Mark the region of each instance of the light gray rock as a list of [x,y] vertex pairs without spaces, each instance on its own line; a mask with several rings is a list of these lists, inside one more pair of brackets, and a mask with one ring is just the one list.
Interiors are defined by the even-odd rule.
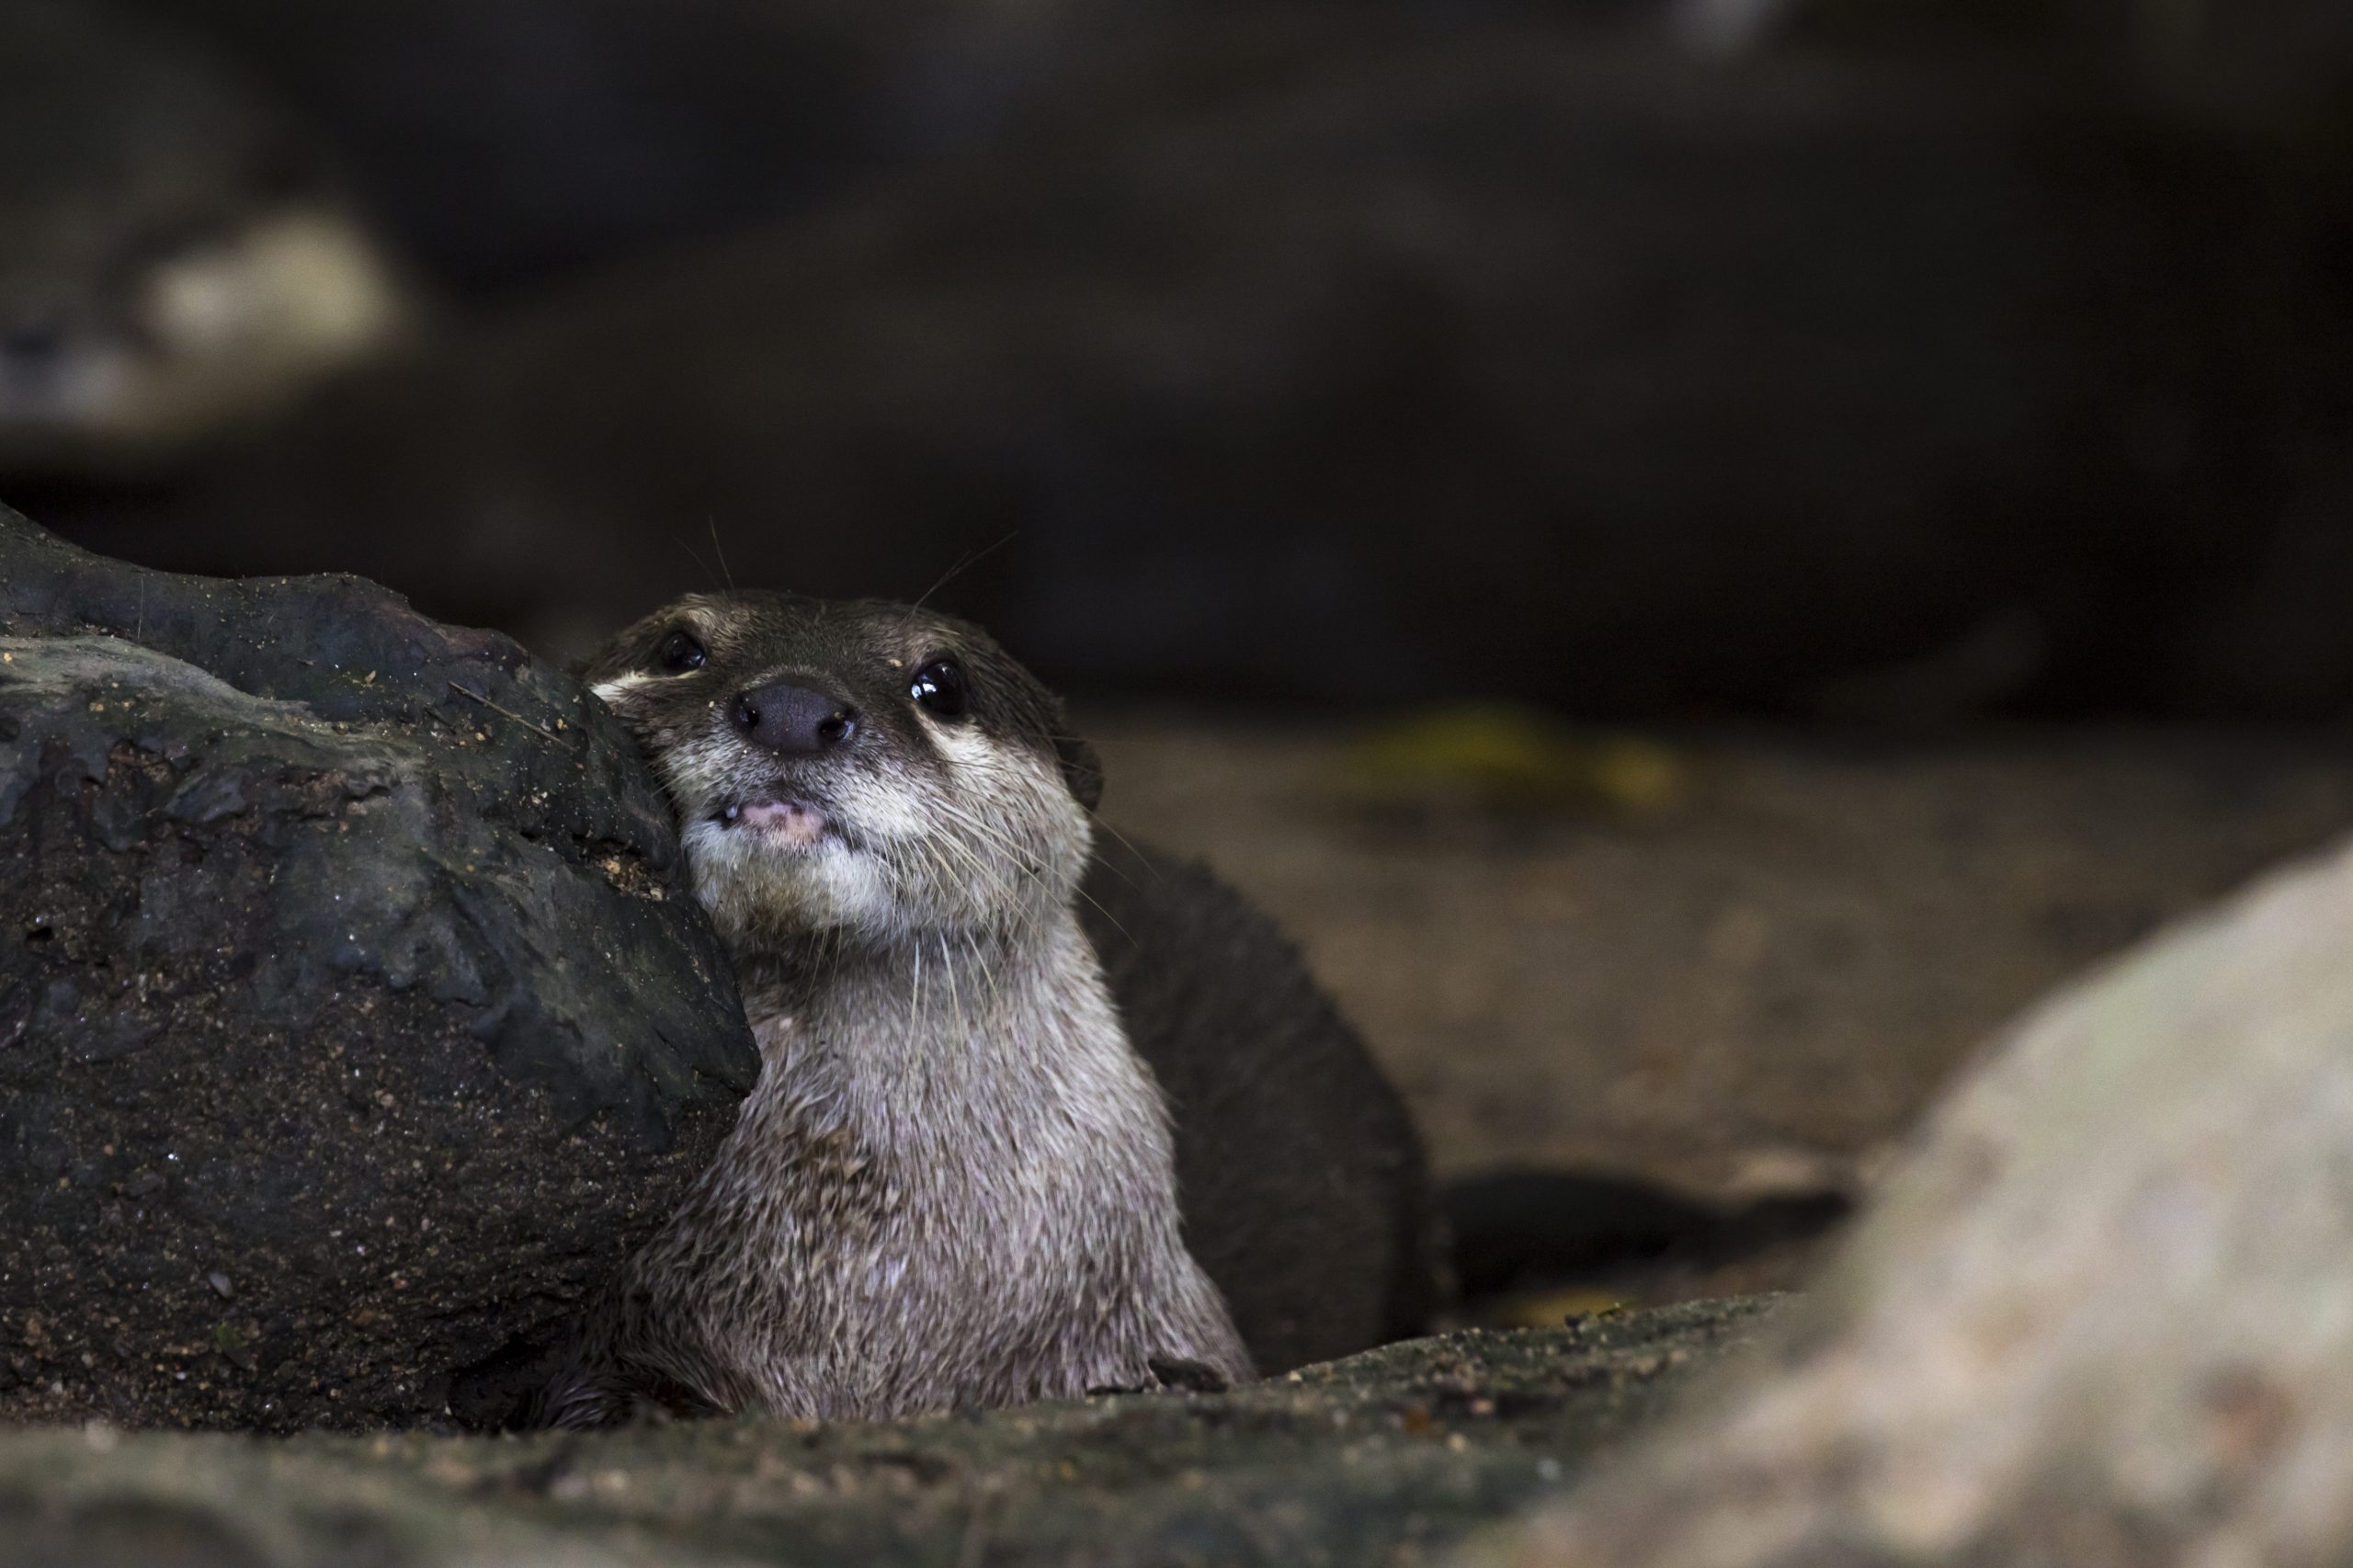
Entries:
[[1491,1540],[1473,1560],[1530,1568],[1780,1568],[1828,1564],[2310,1565],[2344,1562],[2353,1551],[2353,850],[2342,849],[2268,880],[2230,905],[2149,945],[2043,1006],[2011,1032],[1941,1109],[1843,1253],[1758,1361],[1719,1385],[1711,1401],[1518,1534]]

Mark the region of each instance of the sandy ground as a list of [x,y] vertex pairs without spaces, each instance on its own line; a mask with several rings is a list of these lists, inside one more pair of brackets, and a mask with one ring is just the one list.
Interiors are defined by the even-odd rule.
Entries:
[[1360,788],[1378,729],[1093,715],[1109,776],[1105,818],[1117,830],[1202,856],[1278,915],[1411,1098],[1440,1173],[1450,1177],[1518,1165],[1598,1167],[1725,1197],[1854,1181],[1872,1168],[1971,1050],[2057,982],[2353,823],[2353,743],[2309,735],[2169,731],[2025,731],[1913,744],[1721,732],[1653,738],[1667,766],[1665,786],[1534,808],[1479,803],[1445,784],[1382,787],[1378,805]]

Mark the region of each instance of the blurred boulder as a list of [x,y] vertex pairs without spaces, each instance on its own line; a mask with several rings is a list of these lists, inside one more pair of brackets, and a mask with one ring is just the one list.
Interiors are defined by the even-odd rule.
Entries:
[[2135,85],[2174,113],[2224,115],[2308,133],[2333,121],[2342,131],[2353,81],[2353,6],[2345,0],[1674,0],[1679,30],[1694,43],[1715,50],[1762,48],[1792,42],[1929,52],[1988,50],[2037,57],[2052,67]]
[[1444,49],[1364,47],[1338,26],[1314,69],[1178,111],[1142,85],[1132,114],[1108,80],[1030,141],[894,187],[837,217],[610,278],[330,398],[168,506],[84,513],[76,536],[136,559],[192,569],[352,568],[399,586],[436,613],[503,626],[551,651],[576,649],[665,595],[735,576],[821,593],[925,593],[992,624],[1051,681],[1080,693],[1165,690],[1360,702],[1499,692],[1586,714],[1813,706],[1828,688],[1896,708],[2182,708],[2185,626],[2251,576],[2292,486],[2279,447],[2327,448],[2344,335],[2325,242],[2332,196],[2273,178],[2260,151],[2156,125],[2007,70],[1768,54],[1724,63],[1575,26],[1495,26]]
[[455,288],[492,295],[668,241],[785,215],[839,187],[894,138],[951,138],[1033,71],[1034,35],[1062,23],[1067,6],[992,6],[956,0],[894,0],[869,5],[767,0],[350,0],[326,6],[292,0],[160,0],[149,8],[210,38],[325,128],[420,257]]
[[173,471],[198,450],[277,411],[327,375],[381,352],[405,335],[424,312],[413,284],[340,184],[334,159],[220,56],[174,28],[86,0],[8,0],[0,14],[0,479],[149,479]]
[[2260,1562],[2280,1568],[2345,1562],[2353,1545],[2353,1214],[2346,1188],[2353,1125],[2352,850],[2342,849],[2264,881],[2229,906],[2154,942],[2032,1013],[1942,1106],[1836,1260],[1748,1365],[1718,1380],[1699,1405],[1520,1531],[1498,1536],[1471,1561],[1543,1568],[1737,1568],[2064,1562],[2081,1568]]
[[[1341,18],[1351,32],[1443,29],[1463,18],[1427,0],[1307,0],[1258,7],[1211,0],[1100,6],[989,0],[127,0],[230,52],[329,134],[407,244],[447,286],[480,301],[508,300],[555,279],[701,239],[808,214],[882,176],[965,150],[1020,122],[1037,103],[1142,46],[1189,54],[1199,81],[1246,75],[1284,36],[1290,13]],[[1218,36],[1208,51],[1195,51],[1189,37],[1200,21]],[[1632,7],[1636,0],[1581,0],[1587,8]]]
[[667,811],[626,734],[572,683],[499,635],[434,624],[381,588],[347,578],[235,583],[165,575],[85,555],[0,511],[0,1415],[275,1430],[415,1424],[439,1416],[449,1373],[574,1308],[657,1222],[715,1148],[756,1067],[729,967],[684,887]]

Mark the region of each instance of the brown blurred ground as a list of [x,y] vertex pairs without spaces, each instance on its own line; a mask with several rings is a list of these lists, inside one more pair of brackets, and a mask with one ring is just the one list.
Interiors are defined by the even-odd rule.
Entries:
[[1721,732],[1665,740],[1677,783],[1641,804],[1542,810],[1356,803],[1366,731],[1335,725],[1210,723],[1178,716],[1095,720],[1109,773],[1105,816],[1116,829],[1201,856],[1278,914],[1411,1098],[1442,1177],[1525,1165],[1603,1167],[1723,1198],[1857,1179],[1973,1047],[2061,979],[2353,822],[2353,747],[2312,736],[2123,730],[2011,733],[1930,744],[1836,743]]

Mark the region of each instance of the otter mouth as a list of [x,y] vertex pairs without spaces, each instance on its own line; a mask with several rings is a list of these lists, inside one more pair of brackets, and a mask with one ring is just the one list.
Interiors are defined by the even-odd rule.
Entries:
[[840,836],[837,826],[826,812],[807,801],[786,799],[757,799],[729,804],[713,813],[712,820],[728,831],[756,835],[762,842],[783,848],[809,848],[829,836]]

